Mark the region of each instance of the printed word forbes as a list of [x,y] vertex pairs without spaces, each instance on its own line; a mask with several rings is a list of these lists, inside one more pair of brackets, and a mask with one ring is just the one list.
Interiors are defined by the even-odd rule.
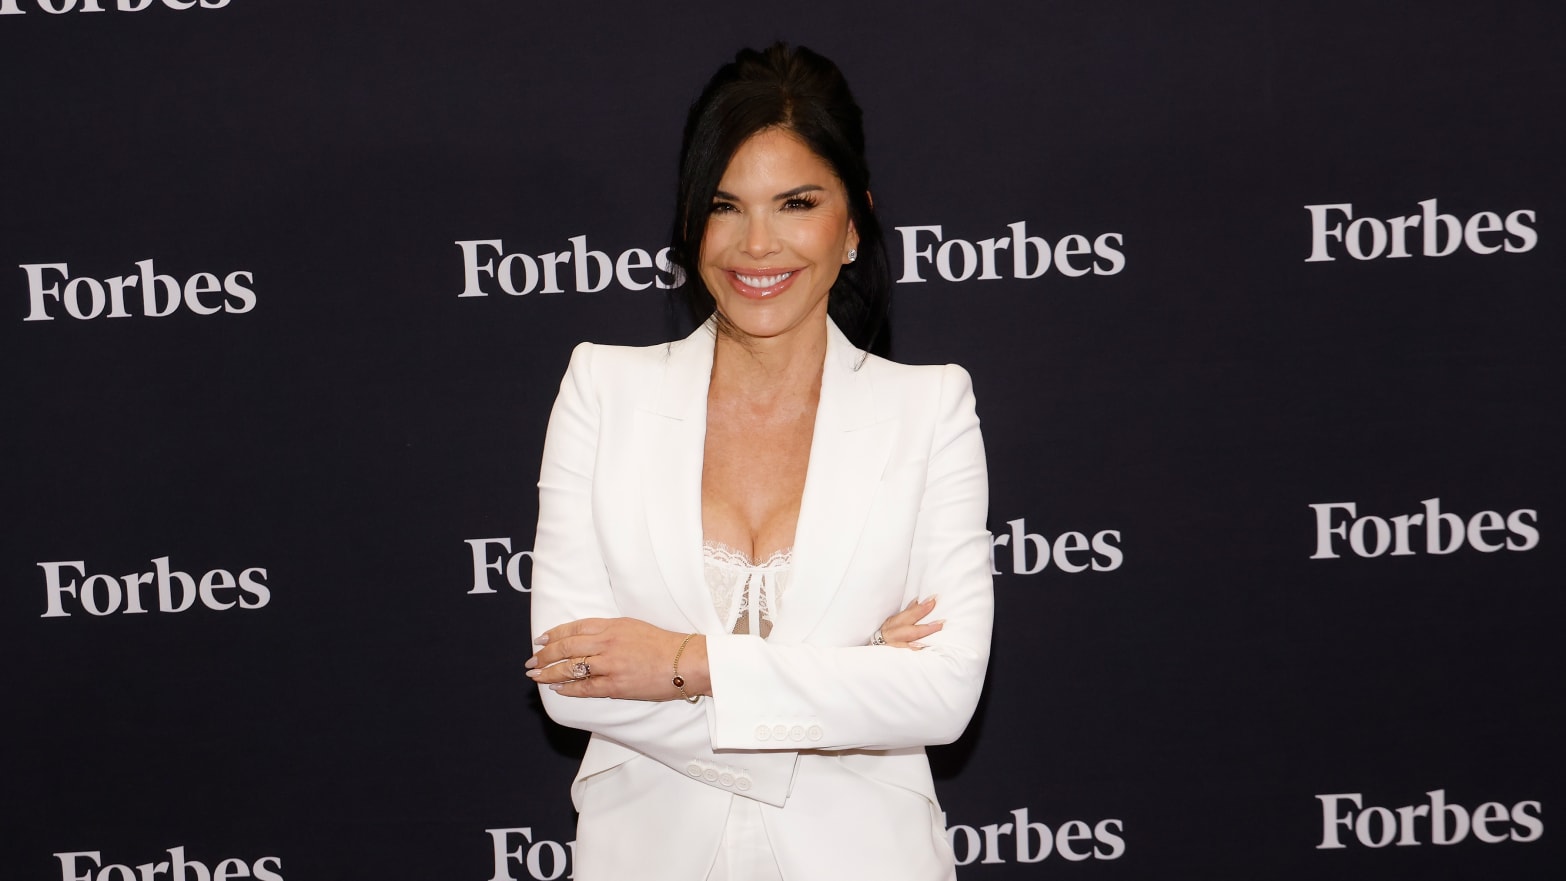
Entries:
[[156,611],[178,613],[191,608],[198,598],[209,610],[222,611],[237,607],[247,610],[261,609],[269,603],[272,594],[265,582],[267,570],[259,567],[244,568],[237,576],[225,569],[212,569],[197,580],[188,573],[171,569],[167,556],[151,560],[153,571],[127,574],[118,578],[100,573],[87,576],[78,583],[77,578],[87,574],[84,561],[41,562],[37,564],[44,571],[47,607],[41,617],[68,617],[72,613],[68,605],[85,611],[94,616],[105,616],[117,613],[137,614],[149,612],[144,588],[155,588]]
[[1011,562],[1010,571],[1021,576],[1041,573],[1052,561],[1058,570],[1072,574],[1087,571],[1114,571],[1124,563],[1124,555],[1119,545],[1122,533],[1117,530],[1100,530],[1089,538],[1086,533],[1070,531],[1061,534],[1052,542],[1044,536],[1027,532],[1024,517],[1009,521],[1010,531],[992,535],[991,574],[1002,574],[999,564],[999,548],[1009,548]]
[[198,272],[181,281],[172,276],[156,274],[151,258],[134,264],[140,272],[101,280],[88,277],[72,277],[66,263],[20,264],[27,277],[29,310],[26,321],[52,321],[60,310],[74,319],[87,320],[105,316],[112,318],[131,317],[127,291],[139,290],[140,314],[149,317],[167,317],[184,308],[198,315],[211,315],[221,312],[241,314],[255,309],[257,299],[252,287],[254,274],[244,270],[229,272],[221,280],[214,273]]
[[1067,861],[1119,859],[1125,852],[1122,820],[1104,819],[1090,826],[1087,822],[1074,820],[1060,823],[1053,832],[1047,824],[1030,821],[1027,807],[1010,811],[1013,821],[977,827],[959,824],[947,826],[947,834],[958,866],[964,866],[977,862],[981,864],[1022,863],[1038,863],[1055,853]]
[[41,11],[52,14],[63,14],[73,12],[104,12],[112,9],[124,12],[139,12],[155,6],[160,6],[179,11],[196,8],[215,9],[227,6],[232,0],[30,0],[0,0],[0,15],[15,15],[24,14],[28,11],[23,6],[35,6]]
[[1537,245],[1536,212],[1524,208],[1512,211],[1503,218],[1495,212],[1481,211],[1463,221],[1454,215],[1438,213],[1436,198],[1419,201],[1420,213],[1388,218],[1355,217],[1352,203],[1337,203],[1304,206],[1310,215],[1312,228],[1311,253],[1304,262],[1325,262],[1337,260],[1334,250],[1361,261],[1382,258],[1412,257],[1411,247],[1418,247],[1422,256],[1445,257],[1463,246],[1477,254],[1486,255],[1498,252],[1517,253],[1529,251]]
[[1497,802],[1486,802],[1471,812],[1460,805],[1447,802],[1444,789],[1426,792],[1429,802],[1390,809],[1376,805],[1365,809],[1361,793],[1316,795],[1322,806],[1322,839],[1315,849],[1344,849],[1344,835],[1368,848],[1380,848],[1394,843],[1398,846],[1453,845],[1464,841],[1471,832],[1476,840],[1489,844],[1509,841],[1527,843],[1540,839],[1543,831],[1541,802],[1534,800],[1520,801],[1510,806]]
[[1531,550],[1539,544],[1538,515],[1535,509],[1517,509],[1505,515],[1493,510],[1481,511],[1466,520],[1456,514],[1440,511],[1440,498],[1423,500],[1423,512],[1385,518],[1373,515],[1358,516],[1356,503],[1317,503],[1308,505],[1316,514],[1316,549],[1310,559],[1337,559],[1343,542],[1356,556],[1370,558],[1389,553],[1393,556],[1409,556],[1417,553],[1412,534],[1416,529],[1423,532],[1425,553],[1442,555],[1454,553],[1466,545],[1484,553]]
[[[1090,241],[1086,236],[1073,234],[1060,237],[1053,246],[1043,238],[1028,235],[1025,220],[1008,224],[1010,234],[971,242],[960,238],[946,238],[941,225],[896,227],[902,238],[902,272],[898,283],[919,283],[929,280],[920,272],[932,265],[939,276],[950,283],[973,279],[996,280],[1003,278],[1034,279],[1044,275],[1052,266],[1063,276],[1114,275],[1124,270],[1126,259],[1122,250],[1123,240],[1119,233],[1103,233]],[[1009,260],[1002,260],[999,251],[1009,251]]]
[[485,830],[492,837],[494,873],[489,881],[520,881],[513,873],[513,866],[527,872],[526,878],[532,881],[553,881],[557,879],[573,877],[574,841],[563,843],[543,839],[535,840],[531,827],[516,827]]
[[283,881],[281,859],[275,856],[262,857],[251,863],[235,858],[224,859],[211,868],[199,861],[187,859],[184,846],[168,849],[168,859],[144,863],[133,867],[123,864],[104,864],[100,851],[64,852],[53,854],[61,863],[61,881],[157,881],[162,878],[172,881],[228,881],[251,878],[261,881]]
[[603,290],[613,281],[626,290],[639,291],[652,287],[667,289],[679,286],[684,280],[668,258],[668,247],[653,253],[633,247],[612,258],[606,252],[588,249],[586,235],[569,237],[571,250],[531,255],[520,253],[506,254],[501,239],[456,241],[462,252],[465,287],[458,297],[481,297],[490,295],[483,285],[482,276],[494,281],[504,293],[515,296],[533,293],[561,293],[564,274],[559,267],[568,265],[573,269],[570,278],[577,292],[591,293]]
[[[471,551],[473,578],[469,594],[491,594],[496,593],[489,580],[489,572],[504,574],[506,580],[513,590],[526,593],[531,590],[523,581],[521,565],[523,558],[532,561],[532,550],[511,551],[512,545],[510,538],[473,539],[465,540]],[[490,546],[498,547],[503,553],[491,558]]]

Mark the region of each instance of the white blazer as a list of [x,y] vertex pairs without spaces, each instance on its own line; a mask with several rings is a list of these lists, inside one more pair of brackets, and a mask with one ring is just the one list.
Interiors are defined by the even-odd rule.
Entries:
[[[951,742],[963,732],[978,701],[990,646],[993,613],[985,458],[969,376],[957,365],[910,367],[861,353],[830,323],[819,403],[793,551],[793,573],[768,639],[727,633],[702,574],[701,482],[714,331],[711,321],[683,341],[643,348],[578,345],[551,415],[542,462],[532,598],[532,634],[586,617],[635,617],[667,630],[706,634],[713,695],[696,704],[564,697],[542,687],[543,707],[556,722],[593,733],[571,793],[579,815],[574,877],[579,881],[701,881],[712,865],[733,797],[755,799],[785,879],[951,879],[953,863],[923,746]],[[867,646],[873,630],[910,600],[939,594],[934,616],[947,622],[922,651]]]

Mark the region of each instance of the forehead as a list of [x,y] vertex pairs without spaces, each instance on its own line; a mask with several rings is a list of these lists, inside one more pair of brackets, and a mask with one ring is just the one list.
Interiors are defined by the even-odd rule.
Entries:
[[[810,184],[833,188],[841,186],[832,167],[792,132],[784,128],[774,127],[759,131],[742,143],[731,158],[720,183],[720,188],[731,192],[749,186],[770,189],[767,195],[801,185]],[[779,189],[778,184],[788,184]]]

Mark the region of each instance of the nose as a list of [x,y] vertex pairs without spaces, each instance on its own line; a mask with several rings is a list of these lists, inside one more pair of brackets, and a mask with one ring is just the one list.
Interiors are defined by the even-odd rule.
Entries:
[[757,259],[776,253],[779,249],[776,237],[769,217],[763,214],[752,214],[747,217],[744,235],[740,249],[748,256]]

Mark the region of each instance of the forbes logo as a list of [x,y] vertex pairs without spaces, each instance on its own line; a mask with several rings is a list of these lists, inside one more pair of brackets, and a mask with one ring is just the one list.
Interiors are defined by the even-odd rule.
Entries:
[[1316,513],[1316,550],[1310,559],[1337,559],[1344,543],[1356,556],[1370,558],[1389,553],[1393,556],[1414,556],[1419,545],[1412,538],[1414,531],[1422,531],[1424,552],[1436,555],[1452,554],[1466,545],[1485,553],[1531,550],[1539,544],[1538,515],[1535,509],[1517,509],[1505,515],[1493,510],[1481,511],[1466,520],[1456,514],[1441,511],[1439,497],[1422,501],[1422,513],[1404,514],[1385,518],[1373,515],[1358,516],[1356,503],[1317,503],[1308,505]]
[[1472,833],[1475,839],[1488,844],[1510,841],[1526,843],[1540,839],[1543,831],[1541,802],[1534,800],[1521,801],[1509,807],[1499,802],[1486,802],[1471,812],[1460,805],[1446,802],[1445,790],[1439,789],[1426,793],[1429,802],[1390,809],[1376,805],[1365,809],[1361,793],[1316,795],[1322,806],[1322,839],[1315,849],[1346,849],[1343,836],[1348,835],[1364,847],[1379,848],[1394,843],[1398,846],[1418,846],[1423,844],[1452,845],[1463,841]]
[[532,293],[562,293],[562,279],[567,277],[561,267],[570,266],[574,291],[588,293],[603,291],[612,281],[628,291],[640,291],[652,287],[667,289],[680,286],[684,280],[669,260],[667,247],[654,254],[639,248],[630,248],[612,259],[606,252],[588,249],[586,235],[570,237],[572,249],[535,255],[520,253],[506,254],[502,240],[469,240],[456,242],[462,252],[465,287],[458,297],[482,297],[490,295],[484,287],[485,278],[490,279],[507,295],[520,296]]
[[1062,823],[1052,832],[1049,826],[1040,822],[1030,822],[1028,808],[1020,808],[1010,812],[1013,822],[976,827],[960,824],[947,827],[947,834],[957,865],[964,866],[977,862],[981,864],[1002,864],[1012,861],[1028,864],[1042,862],[1053,853],[1068,861],[1119,859],[1125,852],[1122,820],[1104,819],[1090,826],[1087,822],[1075,820]]
[[519,881],[512,868],[526,871],[526,878],[536,881],[552,881],[573,876],[573,869],[575,840],[565,843],[544,839],[535,840],[531,827],[516,827],[485,830],[492,837],[494,871],[490,881]]
[[[496,592],[490,581],[490,573],[503,574],[506,581],[514,591],[525,593],[530,592],[530,588],[523,581],[521,568],[524,557],[531,563],[533,554],[531,550],[520,550],[513,553],[511,538],[468,539],[464,541],[470,546],[473,578],[469,594],[492,594]],[[499,552],[491,556],[491,546],[498,548]]]
[[47,604],[47,610],[40,617],[68,617],[67,604],[96,616],[107,616],[123,610],[124,614],[148,613],[143,588],[155,587],[157,611],[169,613],[182,612],[192,607],[198,598],[209,610],[222,611],[236,607],[249,610],[264,608],[272,596],[265,582],[267,571],[263,568],[253,567],[245,569],[236,576],[227,570],[215,569],[204,574],[199,582],[189,574],[170,568],[169,557],[152,559],[153,571],[127,574],[118,578],[102,574],[87,576],[79,584],[76,578],[86,574],[84,561],[64,561],[37,563],[44,570]]
[[[1122,532],[1105,528],[1089,536],[1084,532],[1069,531],[1062,533],[1052,541],[1042,535],[1027,532],[1024,517],[1006,522],[1010,531],[991,535],[991,575],[1001,575],[1000,556],[1009,556],[1011,573],[1021,575],[1033,575],[1042,571],[1052,563],[1062,572],[1072,574],[1087,571],[1114,571],[1124,563],[1124,555],[1119,545]],[[1000,548],[1006,548],[1010,554],[1002,554]]]
[[244,270],[231,272],[220,280],[216,274],[199,272],[181,281],[171,276],[156,273],[151,258],[134,264],[140,272],[101,280],[88,277],[72,277],[66,263],[20,264],[27,277],[29,313],[25,321],[52,321],[61,310],[72,318],[86,321],[105,315],[112,318],[132,316],[127,306],[128,291],[139,290],[140,314],[149,317],[168,317],[183,307],[198,315],[210,315],[222,312],[241,314],[253,310],[257,301],[252,287],[254,274]]
[[[123,12],[140,12],[156,5],[180,11],[196,8],[215,9],[227,6],[232,0],[33,0],[28,5],[34,5],[41,11],[52,14],[63,14],[75,11],[84,12],[103,12],[109,9],[116,9]],[[26,10],[22,8],[22,0],[0,0],[0,15],[12,15],[25,14]]]
[[252,864],[236,858],[224,859],[211,869],[199,861],[186,859],[185,847],[171,847],[167,852],[170,859],[144,863],[133,868],[123,864],[103,865],[101,851],[79,852],[64,852],[53,854],[61,863],[61,881],[150,881],[164,874],[172,881],[227,881],[231,879],[252,878],[256,881],[283,881],[280,857],[264,856]]
[[[1054,243],[1028,234],[1025,220],[1008,224],[1009,235],[987,238],[972,242],[956,237],[946,238],[941,225],[896,227],[902,238],[902,273],[898,283],[919,283],[928,281],[921,271],[931,266],[940,277],[949,282],[960,282],[975,278],[979,280],[997,280],[1006,277],[1025,280],[1041,277],[1053,266],[1059,274],[1069,277],[1118,274],[1126,266],[1120,233],[1104,233],[1091,240],[1082,235],[1064,235]],[[1009,251],[1009,259],[1000,257],[999,251]]]
[[1311,254],[1304,262],[1328,262],[1336,260],[1334,250],[1361,261],[1383,258],[1412,257],[1411,247],[1417,247],[1423,256],[1444,257],[1463,247],[1477,254],[1486,255],[1498,252],[1519,253],[1531,250],[1537,245],[1536,212],[1525,209],[1513,211],[1503,218],[1495,212],[1481,211],[1463,221],[1454,215],[1438,213],[1436,198],[1419,201],[1420,213],[1392,217],[1385,220],[1369,217],[1355,217],[1351,202],[1303,206],[1310,214],[1312,231]]

